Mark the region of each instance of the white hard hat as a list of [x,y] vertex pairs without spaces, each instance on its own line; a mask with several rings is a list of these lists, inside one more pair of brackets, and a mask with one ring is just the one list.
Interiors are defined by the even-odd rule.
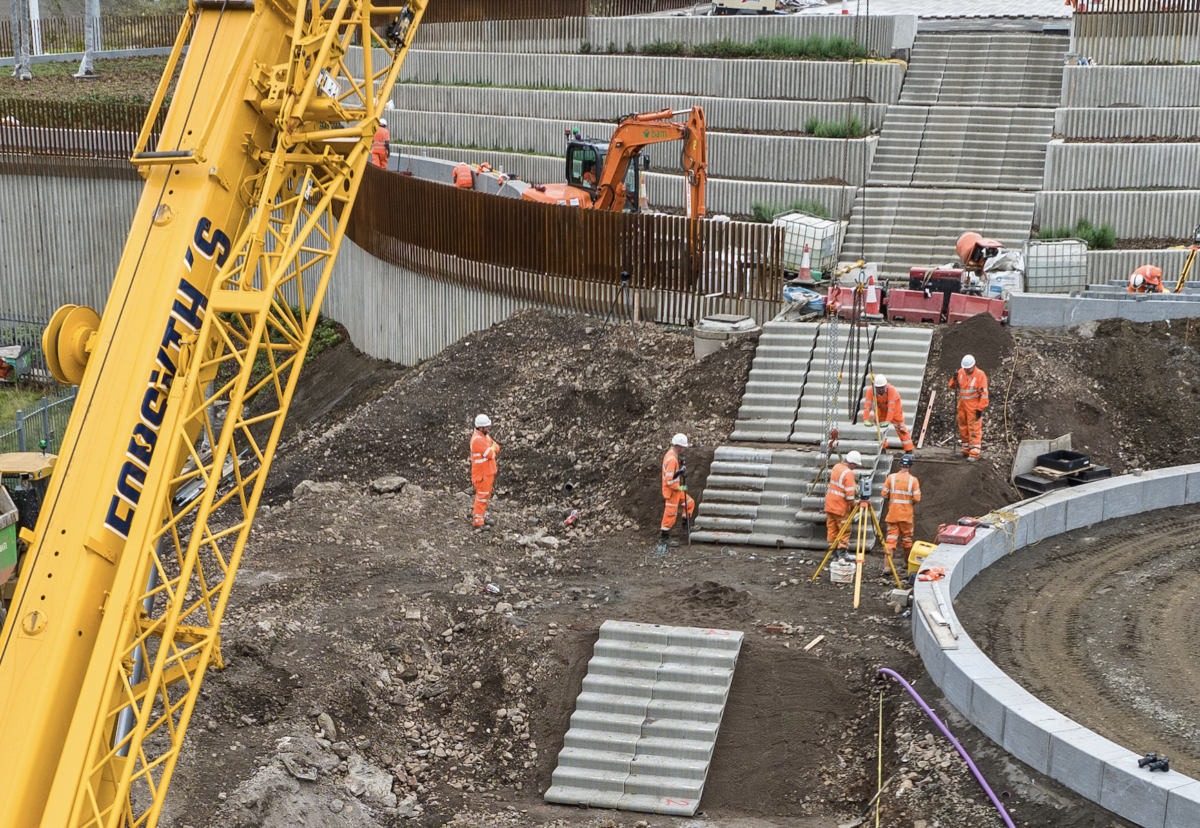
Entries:
[[490,419],[486,414],[478,414],[475,419],[474,424],[476,428],[489,427],[493,424]]
[[385,118],[381,118],[380,121],[380,126],[386,127],[387,125],[387,121]]
[[671,444],[674,446],[680,446],[686,448],[688,447],[688,439],[686,435],[682,433],[676,433],[672,439]]
[[885,375],[881,374],[876,374],[874,380],[874,387],[881,388],[887,385],[887,379]]
[[1140,287],[1144,284],[1145,280],[1144,276],[1141,274],[1134,274],[1131,279],[1131,281],[1134,287]]
[[849,464],[862,466],[862,457],[859,451],[853,450],[846,454],[845,461]]
[[962,369],[972,369],[976,364],[976,360],[972,355],[968,354],[962,358],[960,365]]

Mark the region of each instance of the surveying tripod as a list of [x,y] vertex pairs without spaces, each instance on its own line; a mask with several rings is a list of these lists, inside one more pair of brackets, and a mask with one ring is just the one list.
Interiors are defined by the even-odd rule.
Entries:
[[616,309],[619,301],[629,318],[632,333],[636,348],[640,346],[637,339],[636,327],[633,312],[630,306],[630,293],[629,284],[631,277],[628,271],[620,271],[620,284],[606,315],[602,328],[606,328]]
[[[855,530],[855,570],[853,607],[857,609],[860,603],[862,578],[866,552],[870,549],[867,540],[868,518],[876,533],[876,538],[882,542],[885,537],[876,513],[870,502],[871,492],[871,481],[868,476],[858,480],[858,491],[856,503],[811,579],[810,583],[815,581],[851,529],[851,524],[857,520],[857,526]],[[898,588],[903,588],[894,564],[893,554],[886,555],[887,562]]]

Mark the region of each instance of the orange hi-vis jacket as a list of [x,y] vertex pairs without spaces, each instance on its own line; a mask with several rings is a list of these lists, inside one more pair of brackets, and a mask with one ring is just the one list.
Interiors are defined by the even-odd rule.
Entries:
[[970,375],[961,367],[949,383],[949,387],[953,389],[957,388],[959,392],[959,407],[971,411],[981,411],[987,408],[989,403],[988,390],[988,381],[986,375],[980,368],[976,367]]
[[856,481],[854,473],[846,463],[839,462],[832,469],[828,488],[825,496],[824,509],[826,513],[841,516],[849,513],[856,500]]
[[919,482],[910,472],[903,470],[892,474],[887,477],[881,493],[884,499],[890,499],[886,520],[890,522],[913,522],[913,504],[921,501],[921,494]]
[[499,451],[499,445],[489,436],[475,429],[471,441],[471,479],[474,484],[495,476],[497,469],[496,457]]
[[454,186],[457,188],[472,189],[474,185],[474,181],[472,171],[469,165],[465,163],[461,163],[455,167],[453,174],[454,180]]
[[390,134],[387,128],[380,126],[375,134],[372,142],[371,159],[371,163],[382,168],[386,168],[387,164],[387,160],[390,153]]
[[664,498],[669,498],[674,494],[678,492],[682,484],[676,473],[680,467],[679,458],[674,450],[670,449],[665,453],[662,463],[662,494]]
[[[1128,288],[1129,293],[1144,292],[1148,293],[1159,292],[1168,292],[1163,285],[1163,273],[1160,268],[1150,265],[1144,265],[1133,272],[1130,277]],[[1139,288],[1135,287],[1133,283],[1134,277],[1140,275],[1144,278],[1144,284]]]
[[874,386],[868,387],[865,393],[863,407],[863,420],[877,419],[881,422],[903,424],[905,420],[900,396],[894,385],[887,383],[879,397],[879,410],[882,415],[877,418],[873,417],[876,406],[876,390]]

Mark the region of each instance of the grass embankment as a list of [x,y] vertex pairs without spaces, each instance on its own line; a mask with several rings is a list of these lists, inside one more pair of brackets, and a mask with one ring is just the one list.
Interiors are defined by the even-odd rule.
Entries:
[[13,427],[17,411],[27,409],[36,404],[44,395],[42,390],[28,390],[21,388],[5,387],[0,389],[0,433],[8,431]]
[[815,215],[826,219],[830,218],[830,212],[820,203],[816,201],[800,200],[795,200],[785,205],[782,205],[757,201],[752,202],[750,220],[755,222],[770,223],[777,214],[798,211]]
[[1074,238],[1081,239],[1087,243],[1089,248],[1093,250],[1112,249],[1117,246],[1117,240],[1115,232],[1109,224],[1103,224],[1098,228],[1094,226],[1086,219],[1080,219],[1074,229],[1067,227],[1054,228],[1050,227],[1040,228],[1036,236],[1038,240],[1052,240]]
[[166,65],[166,57],[136,57],[119,59],[101,59],[94,62],[95,78],[77,79],[72,76],[78,69],[78,61],[41,63],[31,65],[32,80],[17,81],[8,70],[0,73],[0,100],[29,100],[71,103],[130,104],[146,106],[151,102]]

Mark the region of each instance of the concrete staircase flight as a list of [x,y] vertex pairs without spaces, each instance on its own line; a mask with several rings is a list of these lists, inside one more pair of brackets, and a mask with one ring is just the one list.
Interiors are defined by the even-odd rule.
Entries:
[[1062,65],[1068,44],[1066,37],[990,32],[918,32],[898,104],[905,105],[944,106],[1030,107],[1053,108],[1058,106],[1061,90]]

